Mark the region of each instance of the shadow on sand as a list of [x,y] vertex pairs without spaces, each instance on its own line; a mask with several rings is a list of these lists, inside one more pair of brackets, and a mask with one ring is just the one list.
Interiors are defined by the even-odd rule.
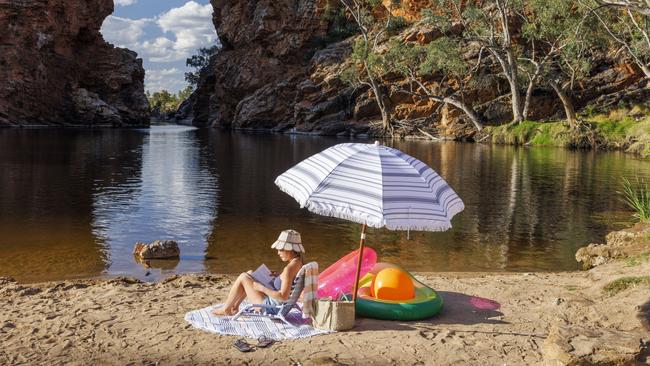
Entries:
[[504,315],[497,309],[500,309],[500,304],[493,300],[477,297],[455,292],[438,291],[438,294],[443,298],[444,304],[440,313],[433,318],[417,321],[408,322],[379,320],[375,319],[363,318],[358,319],[354,331],[361,331],[402,330],[416,330],[428,325],[455,324],[469,325],[476,324],[509,324],[501,319],[493,319]]

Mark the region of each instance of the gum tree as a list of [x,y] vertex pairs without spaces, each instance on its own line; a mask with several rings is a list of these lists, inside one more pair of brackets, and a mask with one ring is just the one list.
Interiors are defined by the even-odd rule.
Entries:
[[[424,98],[453,106],[461,110],[469,119],[479,132],[484,128],[480,117],[470,104],[466,103],[462,98],[462,88],[465,82],[465,78],[469,73],[469,68],[462,56],[458,44],[446,37],[441,37],[424,46],[416,43],[405,43],[401,41],[393,41],[389,46],[389,50],[384,56],[384,61],[388,70],[401,74],[410,82],[407,90],[402,90],[419,98]],[[446,81],[454,81],[462,87],[457,91],[445,86]],[[441,77],[435,82],[426,86],[426,80],[437,76]]]
[[641,69],[646,78],[650,78],[650,7],[649,0],[623,1],[600,1],[603,5],[600,6],[588,0],[579,0],[582,5],[588,7],[592,14],[598,21],[613,42],[617,46],[630,57],[633,62]]
[[[391,16],[389,10],[385,21],[379,22],[372,14],[373,9],[379,6],[383,6],[381,0],[340,0],[348,15],[352,18],[359,30],[360,36],[355,40],[351,57],[354,65],[343,73],[343,78],[354,85],[367,87],[371,89],[381,114],[381,124],[384,132],[392,134],[393,129],[384,91],[384,83],[381,77],[385,72],[381,60],[382,56],[377,51],[380,42],[386,34],[391,25]],[[390,6],[397,6],[398,2],[392,0]]]
[[569,0],[529,0],[523,12],[518,13],[522,26],[522,33],[526,42],[526,47],[524,55],[520,57],[520,68],[528,78],[528,84],[523,112],[524,118],[528,116],[532,92],[537,84],[546,84],[553,89],[562,103],[568,123],[574,129],[577,125],[577,115],[570,94],[577,80],[587,75],[591,67],[589,60],[591,51],[602,43],[602,37],[595,29],[593,22],[583,16],[589,11],[585,7]]
[[[511,110],[513,115],[512,123],[520,123],[523,119],[523,103],[520,92],[521,81],[519,76],[518,59],[519,49],[513,40],[510,20],[515,12],[523,7],[523,0],[496,0],[487,3],[479,2],[478,6],[473,2],[468,2],[464,0],[433,0],[434,7],[443,13],[442,19],[452,19],[460,23],[464,29],[459,41],[479,43],[483,50],[487,50],[499,66],[502,74],[508,82],[510,89]],[[441,28],[442,32],[446,33],[448,29]]]

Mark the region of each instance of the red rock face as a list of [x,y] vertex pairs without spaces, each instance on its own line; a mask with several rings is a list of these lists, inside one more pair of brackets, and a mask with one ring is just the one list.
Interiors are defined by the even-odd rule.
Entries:
[[113,0],[0,0],[0,125],[70,125],[103,126],[148,125],[149,113],[143,85],[144,73],[142,62],[133,51],[114,47],[104,41],[99,30],[104,19],[113,12]]
[[184,114],[193,115],[193,124],[202,126],[270,127],[291,120],[293,116],[293,104],[296,92],[294,80],[306,78],[314,38],[325,33],[327,24],[321,20],[322,1],[265,0],[255,1],[225,0],[211,0],[214,10],[214,23],[223,47],[213,61],[211,75],[204,77]]
[[[224,47],[211,60],[210,70],[202,76],[196,91],[176,115],[178,121],[199,126],[263,129],[333,135],[363,134],[369,131],[368,121],[380,119],[380,112],[372,94],[367,88],[353,88],[341,79],[341,73],[348,65],[353,39],[323,45],[329,24],[323,17],[323,10],[328,0],[308,1],[280,0],[212,0],[214,11],[213,22]],[[407,81],[397,76],[386,75],[394,85],[385,87],[386,103],[395,119],[422,122],[442,135],[463,138],[472,137],[476,131],[460,110],[431,101],[416,99],[396,88],[396,84],[406,85]],[[486,124],[499,124],[510,120],[512,116],[509,100],[500,97],[508,94],[508,86],[499,68],[486,68],[478,81],[466,87],[463,96],[466,102],[475,106]],[[640,73],[617,65],[615,59],[598,60],[599,66],[591,77],[575,89],[572,96],[577,107],[581,108],[603,95],[618,92],[639,81]],[[541,85],[533,92],[529,116],[534,119],[563,118],[563,107],[554,93],[547,85]],[[406,41],[428,44],[442,35],[431,28],[415,24],[400,34]],[[417,0],[405,1],[397,14],[409,19],[416,19],[422,7],[431,2]],[[467,44],[464,48],[465,57],[473,65],[477,62],[480,48]],[[444,75],[434,75],[423,82],[429,86],[440,85]],[[443,86],[450,90],[457,90],[459,85],[445,80]],[[453,32],[462,32],[461,27],[455,27]],[[331,5],[339,2],[330,0]]]

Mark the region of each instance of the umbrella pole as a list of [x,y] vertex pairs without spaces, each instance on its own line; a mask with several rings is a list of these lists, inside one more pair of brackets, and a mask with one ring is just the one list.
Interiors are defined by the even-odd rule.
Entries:
[[359,253],[357,267],[356,272],[353,289],[353,300],[356,304],[356,300],[358,288],[358,284],[359,280],[362,261],[363,255],[363,250],[365,242],[365,236],[366,224],[364,223],[362,227],[361,235],[360,238]]

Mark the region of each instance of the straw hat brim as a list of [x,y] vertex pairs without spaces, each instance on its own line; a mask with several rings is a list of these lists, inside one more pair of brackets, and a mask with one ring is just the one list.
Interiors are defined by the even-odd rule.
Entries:
[[305,249],[301,243],[292,243],[284,241],[277,241],[273,243],[271,247],[274,249],[281,250],[289,250],[301,253],[305,253]]

